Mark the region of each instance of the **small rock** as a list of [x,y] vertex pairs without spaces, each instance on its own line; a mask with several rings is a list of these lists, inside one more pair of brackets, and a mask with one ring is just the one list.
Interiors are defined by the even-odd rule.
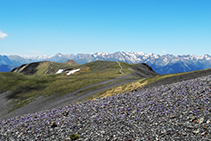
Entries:
[[201,131],[198,129],[196,130],[194,130],[193,133],[197,134]]
[[203,123],[204,119],[203,117],[199,119],[199,124]]

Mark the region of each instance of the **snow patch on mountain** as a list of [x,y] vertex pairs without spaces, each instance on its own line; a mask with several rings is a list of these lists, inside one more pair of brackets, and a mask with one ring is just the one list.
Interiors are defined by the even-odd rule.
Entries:
[[165,62],[168,62],[168,59],[166,58],[165,57],[163,61]]
[[39,56],[29,56],[27,55],[22,57],[25,59],[29,59],[36,60],[46,60],[54,56],[43,55]]
[[[73,74],[78,71],[80,71],[80,69],[77,69],[73,70],[66,70],[66,74],[68,75]],[[59,74],[65,71],[64,69],[60,69],[54,74]]]
[[63,72],[64,70],[65,69],[60,69],[54,74],[59,74]]
[[73,74],[78,71],[80,71],[80,69],[75,69],[77,70],[72,70],[67,73],[67,75]]

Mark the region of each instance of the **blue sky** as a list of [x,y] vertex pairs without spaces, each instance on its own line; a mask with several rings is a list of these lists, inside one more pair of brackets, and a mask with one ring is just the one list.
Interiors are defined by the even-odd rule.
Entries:
[[105,52],[112,53],[117,51],[140,52],[160,54],[173,54],[177,55],[188,54],[193,54],[200,55],[207,54],[211,55],[211,0],[121,0],[17,0],[0,0],[0,54],[3,55],[15,54],[20,55],[53,55],[59,52],[63,54],[91,53],[100,52]]

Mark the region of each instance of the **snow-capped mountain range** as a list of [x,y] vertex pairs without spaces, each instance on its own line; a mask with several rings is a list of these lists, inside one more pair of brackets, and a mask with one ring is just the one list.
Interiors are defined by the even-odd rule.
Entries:
[[[154,53],[147,54],[142,52],[118,52],[112,53],[96,52],[98,53],[84,54],[76,54],[78,55],[70,54],[63,54],[59,53],[53,56],[46,56],[48,55],[42,56],[33,57],[27,56],[28,57],[13,56],[15,55],[9,56],[0,56],[0,64],[4,65],[8,65],[14,67],[16,67],[22,64],[37,61],[47,60],[57,62],[66,62],[66,61],[71,59],[80,64],[82,64],[97,60],[118,61],[120,61],[128,63],[146,63],[153,68],[154,71],[160,74],[185,72],[210,68],[211,68],[211,56],[206,54],[206,55],[201,56],[193,55],[169,55],[171,54],[163,55],[152,54]],[[8,61],[4,61],[2,58],[6,59]]]

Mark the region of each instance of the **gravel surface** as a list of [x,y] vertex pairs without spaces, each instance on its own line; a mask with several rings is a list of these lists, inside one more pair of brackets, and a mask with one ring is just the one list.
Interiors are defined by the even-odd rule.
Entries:
[[147,88],[141,91],[137,92],[126,93],[118,95],[86,102],[61,107],[56,109],[46,110],[39,112],[2,120],[0,122],[0,140],[7,140],[69,140],[71,134],[77,134],[80,136],[80,140],[90,140],[96,141],[105,140],[112,141],[127,140],[136,141],[159,140],[188,140],[192,141],[199,140],[211,140],[211,75],[193,79],[166,85],[161,85],[157,87]]

